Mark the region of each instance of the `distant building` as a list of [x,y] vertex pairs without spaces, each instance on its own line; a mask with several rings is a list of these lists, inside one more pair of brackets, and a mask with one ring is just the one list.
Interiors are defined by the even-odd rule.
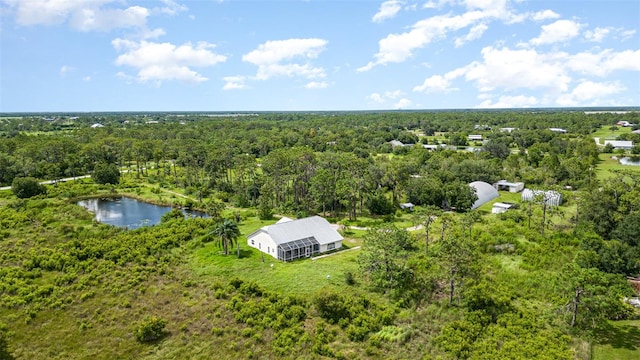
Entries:
[[632,141],[612,140],[605,140],[603,145],[607,146],[609,143],[614,149],[631,150],[633,147],[633,143]]
[[512,208],[516,205],[512,203],[495,202],[497,203],[494,203],[492,209],[491,213],[496,214],[503,213]]
[[624,127],[632,127],[636,125],[632,123],[630,123],[627,121],[618,121],[616,124],[616,125]]
[[560,128],[551,128],[547,129],[553,132],[562,133],[564,133],[562,134],[567,133],[567,130]]
[[517,193],[523,191],[524,189],[525,184],[522,182],[514,182],[516,183],[509,182],[505,180],[500,180],[494,184],[494,188],[499,191],[502,190],[507,190],[512,193]]
[[392,145],[390,146],[396,147],[401,146],[399,147],[404,146],[406,145],[401,142],[397,140],[391,140],[389,143]]
[[249,235],[248,238],[248,245],[270,255],[278,260],[289,261],[301,258],[310,257],[317,254],[341,248],[343,238],[331,224],[325,219],[319,216],[314,216],[296,220],[287,218],[283,218],[274,225],[265,226]]
[[558,192],[550,190],[545,191],[543,190],[538,190],[524,189],[522,193],[522,201],[532,201],[537,200],[541,202],[544,201],[547,205],[552,206],[560,206],[562,203],[562,195]]
[[409,202],[410,203],[403,203],[399,204],[399,205],[401,209],[406,210],[413,211],[415,206],[415,205]]
[[482,135],[476,134],[472,135],[468,135],[468,140],[471,141],[482,141],[483,139]]
[[506,127],[504,128],[499,128],[500,132],[506,132],[510,133],[516,130],[519,130],[516,128],[510,127]]
[[474,188],[478,199],[474,203],[470,209],[475,209],[479,207],[493,199],[499,197],[498,191],[491,185],[485,182],[481,181],[476,181],[468,184],[470,187]]
[[91,125],[91,128],[101,128],[105,126],[99,123],[93,123],[95,124]]

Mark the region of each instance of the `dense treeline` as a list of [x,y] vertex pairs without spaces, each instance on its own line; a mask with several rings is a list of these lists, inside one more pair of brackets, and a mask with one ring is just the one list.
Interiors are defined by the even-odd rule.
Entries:
[[[634,114],[619,115],[549,112],[409,112],[316,114],[272,113],[232,117],[164,114],[84,115],[76,119],[0,118],[0,184],[38,185],[34,179],[56,179],[92,173],[91,181],[60,184],[23,196],[2,193],[0,206],[0,355],[34,358],[43,347],[51,353],[75,354],[68,344],[83,336],[109,349],[103,357],[125,357],[134,353],[168,357],[225,355],[230,358],[353,358],[434,357],[468,359],[522,358],[557,359],[588,358],[588,351],[576,349],[612,319],[634,319],[639,313],[620,300],[633,294],[625,278],[640,273],[640,174],[636,171],[613,172],[604,182],[596,176],[601,151],[588,133],[622,119],[638,122]],[[283,294],[244,277],[255,258],[241,245],[237,223],[251,219],[254,229],[273,213],[302,216],[319,213],[347,225],[376,224],[357,240],[363,247],[345,264],[346,273],[330,272],[340,283],[324,273],[318,273],[327,286],[309,294]],[[214,216],[209,219],[184,219],[179,211],[170,212],[157,226],[128,231],[99,224],[72,201],[79,196],[122,192],[140,194],[146,187],[153,198],[166,189]],[[525,182],[529,187],[562,191],[566,205],[552,208],[533,200],[496,217],[469,210],[477,195],[467,184],[479,180],[492,183],[500,179]],[[62,344],[26,344],[42,336],[40,328],[52,323],[50,315],[65,319],[65,329],[50,329],[53,337],[65,333]],[[259,279],[281,276],[261,260]],[[412,215],[398,210],[398,204],[408,200],[418,206]],[[458,145],[429,152],[424,143]],[[223,240],[224,224],[233,224],[233,236]],[[479,133],[488,142],[470,142],[466,135]],[[102,338],[122,341],[126,354]],[[224,255],[234,241],[238,257]],[[406,231],[408,223],[423,225],[417,231]],[[568,129],[567,135],[549,130],[550,126]],[[392,139],[414,146],[391,146]],[[198,266],[215,268],[213,277]],[[518,128],[510,132],[499,131],[501,127]],[[234,268],[229,261],[246,261]],[[481,150],[467,152],[467,145]],[[387,223],[404,221],[402,227]]]

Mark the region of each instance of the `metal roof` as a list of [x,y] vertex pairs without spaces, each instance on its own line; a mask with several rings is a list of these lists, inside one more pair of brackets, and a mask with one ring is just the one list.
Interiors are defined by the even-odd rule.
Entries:
[[315,239],[321,245],[335,242],[344,239],[331,225],[327,220],[319,216],[314,216],[306,218],[278,223],[264,227],[250,235],[249,238],[258,232],[264,232],[268,234],[277,245],[288,243],[293,241],[311,238]]

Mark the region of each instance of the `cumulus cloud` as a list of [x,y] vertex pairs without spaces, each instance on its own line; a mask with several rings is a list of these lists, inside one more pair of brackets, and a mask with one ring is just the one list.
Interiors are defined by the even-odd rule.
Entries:
[[561,53],[565,60],[567,68],[583,75],[590,75],[604,77],[616,71],[640,71],[640,50],[625,50],[620,52],[616,52],[610,49],[606,49],[599,52],[582,52],[572,55]]
[[258,48],[242,56],[242,60],[257,65],[274,64],[297,57],[301,57],[311,59],[316,58],[325,48],[327,41],[323,39],[313,38],[302,39],[294,38],[295,39],[268,41],[258,46]]
[[[122,7],[122,2],[113,0],[64,1],[56,0],[4,0],[15,13],[17,23],[24,26],[37,25],[52,25],[61,24],[66,22],[73,28],[80,31],[107,31],[117,28],[141,28],[145,26],[149,15],[149,9],[139,6]],[[112,2],[113,6],[108,7]]]
[[[513,20],[514,14],[508,9],[506,0],[469,0],[464,2],[469,10],[459,15],[438,15],[421,20],[412,25],[408,31],[397,34],[390,34],[379,40],[379,50],[374,56],[374,60],[356,70],[361,72],[371,70],[374,66],[403,62],[410,58],[416,50],[424,47],[434,41],[446,38],[448,33],[456,31],[472,26],[477,26],[466,36],[471,40],[486,30],[487,22],[499,19],[509,22]],[[459,42],[463,43],[466,39],[462,37]]]
[[397,0],[389,0],[383,2],[380,6],[379,11],[372,17],[372,21],[380,23],[387,19],[393,18],[402,8],[402,2]]
[[246,77],[242,76],[227,76],[229,77],[224,77],[223,80],[225,81],[225,85],[223,86],[223,90],[232,90],[247,89],[248,87],[246,84]]
[[531,15],[531,18],[536,21],[541,21],[551,19],[556,19],[560,17],[560,15],[551,10],[547,9],[546,10],[540,11],[535,13]]
[[618,82],[595,82],[588,80],[583,80],[576,86],[573,89],[570,93],[564,94],[557,99],[557,104],[561,106],[574,106],[597,105],[601,105],[606,102],[609,96],[620,93],[626,90],[626,87]]
[[[312,38],[292,38],[294,39],[268,41],[260,45],[254,50],[242,56],[242,60],[249,63],[256,65],[258,68],[255,76],[232,76],[224,79],[231,79],[242,78],[243,82],[249,80],[266,80],[276,77],[300,77],[310,79],[318,79],[326,77],[326,70],[322,67],[314,66],[310,61],[316,59],[325,48],[328,42],[324,39]],[[234,81],[228,81],[223,89],[232,89],[237,88]],[[312,85],[307,84],[307,88],[311,88],[321,86],[322,82],[318,82]]]
[[209,80],[191,67],[209,67],[225,61],[227,56],[216,54],[210,50],[216,45],[205,42],[198,42],[195,46],[189,42],[178,46],[167,42],[163,43],[144,41],[135,41],[123,39],[114,39],[112,44],[116,50],[123,53],[117,57],[115,63],[119,66],[129,66],[137,69],[136,80],[141,82],[154,81],[161,82],[167,80],[177,80],[187,82],[201,82]]
[[187,11],[189,9],[186,5],[175,2],[177,1],[171,0],[159,0],[165,5],[159,9],[160,12],[167,15],[173,16],[181,12]]
[[608,27],[606,28],[597,27],[593,30],[589,30],[584,33],[584,37],[589,41],[598,42],[602,42],[602,41],[605,37],[611,33],[612,29]]
[[405,98],[402,98],[393,105],[395,109],[405,109],[411,107],[413,104],[414,103],[410,100]]
[[540,104],[538,100],[532,96],[517,95],[515,96],[501,96],[495,103],[490,99],[485,100],[475,108],[522,108],[538,106]]
[[[445,73],[432,75],[413,88],[414,92],[431,93],[444,93],[456,90],[452,84],[457,79],[472,83],[479,92],[479,98],[484,101],[478,107],[515,107],[538,106],[583,106],[603,104],[614,104],[606,99],[627,89],[618,82],[600,82],[585,78],[595,76],[603,78],[616,71],[629,71],[640,72],[640,50],[614,51],[610,49],[572,54],[560,51],[541,52],[535,49],[511,49],[507,47],[498,47],[488,46],[481,51],[482,59]],[[516,93],[540,90],[542,95],[537,98]],[[493,94],[501,92],[507,93],[496,101]],[[576,86],[576,77],[581,79]]]
[[406,108],[411,106],[412,102],[408,99],[403,97],[407,94],[400,90],[395,90],[393,91],[386,91],[383,93],[379,93],[375,92],[367,96],[368,100],[378,104],[385,104],[392,103],[391,105],[395,108]]
[[466,43],[480,38],[483,34],[488,28],[489,27],[485,24],[481,23],[471,28],[467,35],[463,36],[465,37],[460,37],[456,38],[455,42],[455,46],[457,47],[461,47],[462,46]]
[[534,45],[553,44],[551,43],[565,42],[574,38],[580,34],[580,30],[583,25],[571,20],[560,20],[547,25],[543,25],[540,35],[529,42]]

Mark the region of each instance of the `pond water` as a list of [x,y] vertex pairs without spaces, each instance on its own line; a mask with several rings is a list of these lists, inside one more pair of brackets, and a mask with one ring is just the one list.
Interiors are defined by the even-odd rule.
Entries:
[[640,157],[635,158],[629,157],[623,157],[619,159],[619,162],[623,165],[640,166]]
[[[78,204],[95,214],[95,219],[99,222],[120,227],[125,227],[130,229],[134,229],[145,226],[155,225],[159,223],[162,216],[173,209],[169,206],[160,206],[125,197],[110,199],[90,199],[79,201]],[[206,217],[207,215],[203,213],[195,211],[183,210],[184,216],[197,217]]]

